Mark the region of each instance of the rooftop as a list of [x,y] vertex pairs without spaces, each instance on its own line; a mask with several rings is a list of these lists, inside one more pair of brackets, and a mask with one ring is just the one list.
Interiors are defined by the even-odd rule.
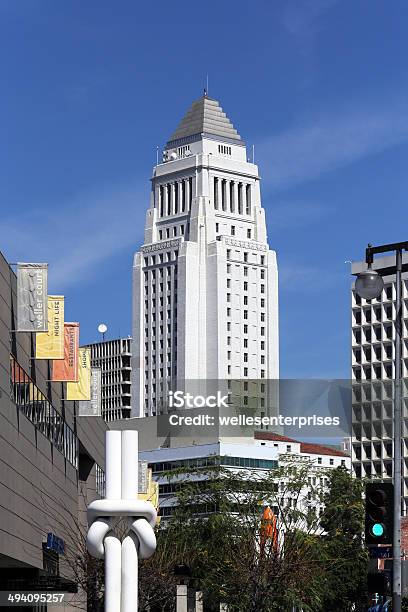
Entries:
[[210,98],[205,94],[194,102],[181,121],[177,128],[168,141],[167,146],[186,138],[200,135],[207,135],[211,137],[217,137],[228,142],[239,144],[243,144],[241,137],[223,110],[218,101]]
[[308,443],[297,440],[272,432],[265,432],[259,431],[255,433],[254,438],[257,440],[264,440],[282,442],[287,442],[300,444],[300,452],[304,453],[320,455],[327,455],[343,457],[348,457],[348,454],[340,450],[333,447],[312,443]]

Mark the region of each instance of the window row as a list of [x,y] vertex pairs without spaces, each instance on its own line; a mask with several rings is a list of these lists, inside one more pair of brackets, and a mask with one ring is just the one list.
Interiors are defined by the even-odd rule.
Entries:
[[214,177],[213,182],[213,196],[214,208],[221,211],[248,215],[251,215],[252,210],[251,205],[252,192],[251,191],[251,185],[240,182]]
[[158,235],[159,241],[161,241],[165,239],[169,239],[173,237],[182,236],[184,236],[185,232],[185,226],[186,225],[182,224],[179,226],[175,225],[164,229],[159,229],[158,231]]
[[[175,252],[169,251],[165,252],[160,252],[158,255],[154,254],[149,257],[147,256],[144,257],[144,267],[153,266],[162,263],[167,263],[176,261],[178,256],[178,250],[173,251]],[[155,270],[151,270],[152,276],[155,279]],[[169,271],[170,269],[167,265],[166,269]],[[145,274],[145,278],[147,278],[146,273]]]
[[69,427],[60,413],[51,404],[24,370],[18,363],[14,357],[10,355],[10,395],[12,400],[23,414],[33,423],[35,427],[45,435],[57,450],[61,452],[67,460],[71,464],[78,470],[78,440],[73,430]]
[[159,213],[160,217],[168,216],[186,212],[191,209],[192,195],[192,177],[159,186],[158,193],[159,202],[158,203]]
[[[235,225],[231,225],[230,228],[229,235],[233,237],[237,235],[237,229]],[[246,232],[246,238],[248,239],[252,239],[253,235],[252,234],[252,229],[247,227]],[[215,227],[217,235],[220,231],[220,224],[216,223]],[[238,229],[242,230],[245,228],[240,228]]]
[[232,153],[232,147],[230,146],[224,145],[220,145],[219,143],[218,148],[218,152],[223,155],[229,155],[229,157]]
[[[258,262],[258,253],[251,253],[251,262],[249,258],[250,254],[247,250],[242,252],[238,250],[235,251],[235,255],[236,256],[232,257],[232,250],[227,248],[226,253],[226,260],[242,261],[245,263],[260,263],[260,265],[265,265],[265,255],[260,254]],[[228,266],[231,264],[227,264],[227,271],[228,272],[232,271]],[[242,254],[242,259],[240,258]]]

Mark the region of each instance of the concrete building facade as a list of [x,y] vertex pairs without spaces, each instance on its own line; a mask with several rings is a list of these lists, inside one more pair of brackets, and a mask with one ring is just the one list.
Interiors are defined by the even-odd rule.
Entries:
[[[386,256],[374,258],[373,268],[383,276],[384,288],[380,297],[370,301],[360,298],[355,292],[353,284],[351,295],[351,362],[353,389],[352,420],[352,463],[354,475],[358,477],[385,480],[392,479],[393,435],[392,419],[393,411],[393,381],[395,374],[395,300],[396,296],[395,277],[395,256]],[[403,282],[402,371],[403,380],[402,391],[403,396],[402,417],[402,514],[406,515],[408,500],[408,309],[408,253],[403,253]],[[366,268],[366,263],[356,262],[352,264],[352,274],[357,274]]]
[[164,148],[162,163],[157,164],[153,172],[150,206],[147,212],[144,243],[134,257],[133,282],[132,380],[133,384],[132,416],[146,416],[159,414],[165,410],[168,390],[181,387],[189,380],[244,380],[277,379],[279,375],[278,342],[278,284],[276,254],[268,246],[264,211],[261,202],[258,166],[248,161],[245,144],[217,102],[205,95],[193,104]]
[[49,360],[35,360],[35,334],[16,332],[16,275],[0,253],[0,591],[17,590],[45,590],[75,591],[77,587],[69,551],[73,533],[86,519],[85,511],[86,499],[99,494],[96,490],[97,467],[99,474],[99,484],[103,484],[104,446],[104,434],[107,426],[101,418],[78,418],[78,402],[67,402],[65,383],[50,382],[51,365]]
[[131,410],[131,338],[129,337],[102,341],[87,345],[91,350],[91,366],[97,368],[101,368],[102,378],[102,416],[106,421],[110,421],[129,417]]

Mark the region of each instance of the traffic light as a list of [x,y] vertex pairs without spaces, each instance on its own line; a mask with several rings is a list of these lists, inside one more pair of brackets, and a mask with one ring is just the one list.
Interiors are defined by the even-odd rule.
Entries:
[[392,544],[393,538],[393,515],[394,505],[393,494],[394,488],[392,483],[371,482],[366,485],[365,514],[365,539],[367,545],[388,544]]

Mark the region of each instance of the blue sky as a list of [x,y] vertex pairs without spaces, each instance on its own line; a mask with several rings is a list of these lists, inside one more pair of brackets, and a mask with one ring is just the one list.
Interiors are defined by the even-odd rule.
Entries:
[[148,205],[149,183],[157,145],[162,146],[194,99],[201,95],[208,72],[210,96],[217,98],[249,146],[254,144],[262,181],[263,204],[266,208],[270,246],[277,250],[280,273],[280,333],[281,373],[283,377],[347,377],[349,373],[349,265],[343,262],[362,258],[366,242],[379,243],[407,240],[408,76],[406,71],[408,4],[399,0],[389,3],[379,0],[307,0],[174,2],[137,3],[132,0],[106,1],[0,0],[0,38],[2,94],[0,100],[1,141],[0,154],[0,248],[9,260],[48,261],[50,265],[50,292],[66,294],[68,319],[81,321],[81,343],[98,339],[97,324],[103,320],[109,327],[109,337],[130,333],[132,255],[142,242],[145,212]]

